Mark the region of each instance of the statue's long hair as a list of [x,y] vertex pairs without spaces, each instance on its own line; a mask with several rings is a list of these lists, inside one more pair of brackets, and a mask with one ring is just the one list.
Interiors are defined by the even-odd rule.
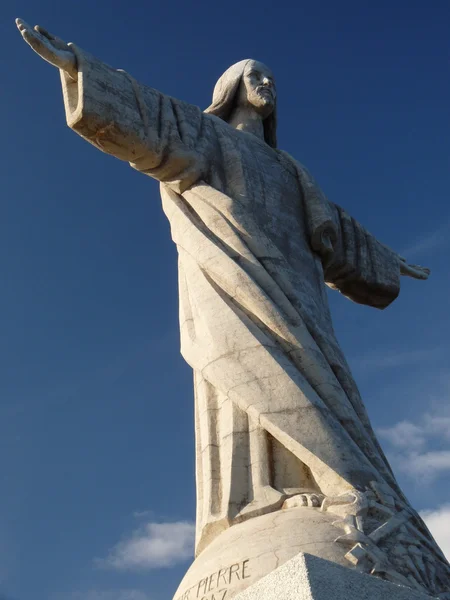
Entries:
[[[215,115],[228,123],[232,113],[236,106],[236,97],[238,90],[246,65],[252,59],[247,59],[236,63],[226,70],[216,83],[214,90],[212,104],[203,112]],[[264,138],[267,144],[273,148],[277,148],[276,128],[277,124],[276,107],[276,97],[273,112],[263,121],[264,131]]]

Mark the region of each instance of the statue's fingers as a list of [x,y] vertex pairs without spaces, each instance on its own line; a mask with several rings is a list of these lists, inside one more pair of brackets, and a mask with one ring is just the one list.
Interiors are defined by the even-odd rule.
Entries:
[[412,264],[407,264],[401,263],[401,273],[405,274],[418,279],[427,279],[431,272],[429,268],[418,265]]
[[37,24],[33,29],[43,36],[53,44],[56,48],[66,50],[67,48],[67,43],[63,40],[57,36],[52,34],[42,27]]
[[24,21],[23,20],[18,18],[17,20],[16,18],[16,23],[17,27],[22,35],[25,33],[23,32],[29,31],[32,29],[30,25],[29,25]]
[[19,18],[16,18],[15,21],[16,25],[21,32],[24,29],[30,29],[31,27],[23,20]]
[[39,45],[39,41],[36,37],[33,32],[28,29],[24,28],[21,32],[23,38],[34,50],[37,45]]
[[38,25],[37,24],[34,28],[34,30],[50,40],[54,40],[55,38],[55,36],[54,36],[47,31],[47,30],[42,27]]
[[418,265],[410,265],[410,267],[411,267],[419,272],[425,273],[426,274],[430,274],[430,270],[429,268]]
[[21,32],[24,40],[29,44],[32,49],[44,59],[53,64],[54,62],[54,49],[50,48],[46,39],[32,29],[25,29]]
[[57,36],[49,32],[44,28],[38,25],[34,26],[34,30],[52,42],[62,43],[62,44],[66,45],[66,42]]
[[38,41],[42,41],[44,39],[40,33],[34,29],[24,21],[20,19],[16,19],[16,23],[19,30],[22,35],[27,42],[31,45],[34,40]]
[[430,271],[421,267],[416,267],[414,270],[415,273],[417,278],[420,279],[426,280],[428,278]]
[[35,40],[38,40],[41,36],[38,32],[33,30],[31,26],[23,20],[19,18],[16,19],[16,24],[19,30],[26,42],[34,48],[34,44]]

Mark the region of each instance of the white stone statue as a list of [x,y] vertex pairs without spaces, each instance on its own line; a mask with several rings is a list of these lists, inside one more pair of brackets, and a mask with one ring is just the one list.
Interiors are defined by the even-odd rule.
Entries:
[[450,566],[422,521],[406,500],[377,441],[353,377],[334,334],[325,289],[325,283],[356,302],[383,309],[398,297],[401,275],[426,280],[430,270],[410,264],[372,236],[340,207],[328,201],[305,168],[276,147],[276,90],[273,75],[266,65],[247,59],[230,67],[217,82],[211,106],[205,111],[136,82],[129,74],[111,68],[77,47],[17,19],[22,37],[41,57],[60,69],[68,126],[92,144],[161,182],[161,198],[179,254],[179,277],[181,352],[194,371],[196,426],[197,526],[196,558],[175,595],[176,600],[229,598],[302,550],[444,599],[450,588]]

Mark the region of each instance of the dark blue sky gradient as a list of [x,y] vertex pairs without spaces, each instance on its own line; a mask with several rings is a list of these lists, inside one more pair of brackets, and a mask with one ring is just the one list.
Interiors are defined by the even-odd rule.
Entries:
[[[343,206],[383,241],[401,252],[410,249],[411,261],[433,268],[429,283],[405,280],[399,300],[384,312],[355,305],[334,293],[330,295],[337,334],[348,357],[376,427],[390,427],[404,418],[419,423],[425,411],[449,406],[448,254],[450,250],[449,0],[368,2],[341,0],[270,2],[153,2],[16,0],[3,5],[0,24],[2,85],[0,104],[3,142],[1,151],[0,288],[1,331],[0,342],[0,586],[16,600],[70,599],[90,590],[140,589],[152,600],[170,599],[187,565],[138,573],[100,570],[92,563],[135,527],[134,512],[147,510],[155,521],[193,520],[195,504],[192,380],[190,371],[179,355],[176,253],[160,204],[157,183],[89,145],[66,128],[58,72],[35,55],[22,41],[12,20],[18,16],[39,24],[154,88],[206,108],[216,80],[230,64],[247,57],[267,62],[276,75],[279,103],[279,145],[309,167],[330,199]],[[398,476],[415,507],[432,509],[449,501],[450,485],[444,474],[424,487],[400,471]]]

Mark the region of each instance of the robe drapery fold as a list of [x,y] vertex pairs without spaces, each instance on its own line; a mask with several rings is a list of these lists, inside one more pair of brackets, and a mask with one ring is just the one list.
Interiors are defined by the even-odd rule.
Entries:
[[74,46],[80,75],[76,83],[61,73],[67,121],[72,129],[100,149],[130,163],[136,169],[160,181],[162,202],[179,255],[179,280],[181,353],[194,370],[195,384],[197,483],[197,550],[203,549],[222,529],[251,516],[278,509],[286,497],[306,488],[332,496],[354,489],[365,489],[373,481],[387,485],[395,497],[404,499],[375,436],[353,377],[333,332],[324,281],[355,301],[383,309],[399,295],[399,258],[336,205],[328,201],[305,168],[252,135],[234,129],[216,117],[202,113],[198,108],[139,84],[126,73],[112,69]]

